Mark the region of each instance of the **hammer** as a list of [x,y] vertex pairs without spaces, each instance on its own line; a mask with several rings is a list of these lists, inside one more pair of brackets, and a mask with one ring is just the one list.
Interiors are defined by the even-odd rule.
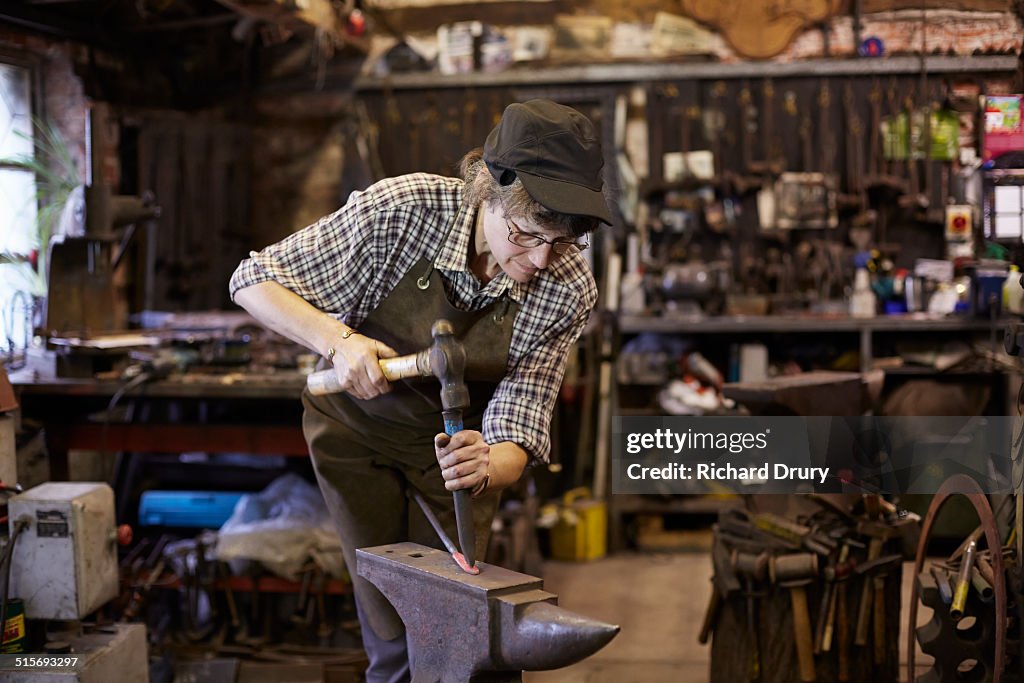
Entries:
[[751,640],[751,649],[748,676],[750,681],[761,681],[761,660],[758,631],[758,623],[754,591],[755,584],[762,581],[767,577],[769,558],[766,552],[758,554],[736,551],[731,554],[731,563],[736,574],[744,580],[745,586],[748,634]]
[[816,680],[812,635],[805,587],[810,584],[818,572],[818,556],[811,553],[796,553],[773,557],[769,566],[772,581],[781,587],[789,589],[793,613],[794,635],[799,667],[800,679],[803,683],[810,683]]

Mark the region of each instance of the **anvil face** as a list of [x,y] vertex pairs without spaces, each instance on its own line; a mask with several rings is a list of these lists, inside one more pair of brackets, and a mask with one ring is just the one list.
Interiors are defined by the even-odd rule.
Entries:
[[477,596],[482,599],[497,591],[523,590],[543,587],[543,579],[512,571],[495,565],[480,563],[481,571],[477,576],[464,573],[453,561],[451,555],[443,551],[409,542],[357,549],[358,574],[376,583],[371,574],[378,575],[382,572],[395,572],[407,578],[414,577],[420,590],[427,585],[434,585],[450,590],[457,590],[466,597]]
[[[556,596],[544,591],[541,579],[480,562],[481,573],[477,575],[465,574],[445,552],[412,543],[399,543],[357,550],[357,573],[375,585],[392,602],[405,624],[410,645],[410,659],[413,681],[472,681],[482,672],[507,671],[506,681],[521,680],[519,671],[555,669],[577,662],[604,646],[618,631],[618,627],[587,619],[556,606]],[[487,675],[489,682],[500,679]]]

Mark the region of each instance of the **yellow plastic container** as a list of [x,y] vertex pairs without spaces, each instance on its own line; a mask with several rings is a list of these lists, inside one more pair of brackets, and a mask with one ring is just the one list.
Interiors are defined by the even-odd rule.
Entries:
[[585,488],[578,488],[568,491],[564,496],[559,511],[559,519],[550,532],[552,559],[564,561],[587,561],[604,557],[607,552],[607,513],[606,504],[602,501],[591,499],[589,490]]

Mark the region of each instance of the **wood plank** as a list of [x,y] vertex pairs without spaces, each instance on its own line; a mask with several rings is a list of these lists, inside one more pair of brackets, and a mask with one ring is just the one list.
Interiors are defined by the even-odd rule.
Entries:
[[861,14],[902,10],[940,9],[953,10],[1000,12],[1008,12],[1012,9],[1010,0],[861,0]]
[[431,7],[409,7],[396,9],[385,12],[373,11],[374,15],[382,18],[387,25],[402,33],[433,32],[439,25],[462,21],[478,21],[499,26],[523,24],[525,17],[529,17],[529,23],[539,25],[552,23],[556,14],[569,12],[568,0],[556,0],[549,2],[515,1],[517,0],[486,3],[464,3]]
[[61,442],[69,449],[85,449],[111,451],[140,451],[173,453],[177,452],[200,451],[215,453],[246,453],[264,455],[307,456],[308,450],[300,426],[262,426],[210,424],[200,425],[176,424],[75,424],[63,430]]

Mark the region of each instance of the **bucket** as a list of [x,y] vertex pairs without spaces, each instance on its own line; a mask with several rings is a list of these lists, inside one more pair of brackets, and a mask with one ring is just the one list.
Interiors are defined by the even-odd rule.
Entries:
[[602,558],[606,553],[607,517],[605,502],[590,498],[590,492],[585,488],[578,488],[566,492],[559,510],[559,520],[551,530],[551,553],[553,559],[564,561],[585,561]]

